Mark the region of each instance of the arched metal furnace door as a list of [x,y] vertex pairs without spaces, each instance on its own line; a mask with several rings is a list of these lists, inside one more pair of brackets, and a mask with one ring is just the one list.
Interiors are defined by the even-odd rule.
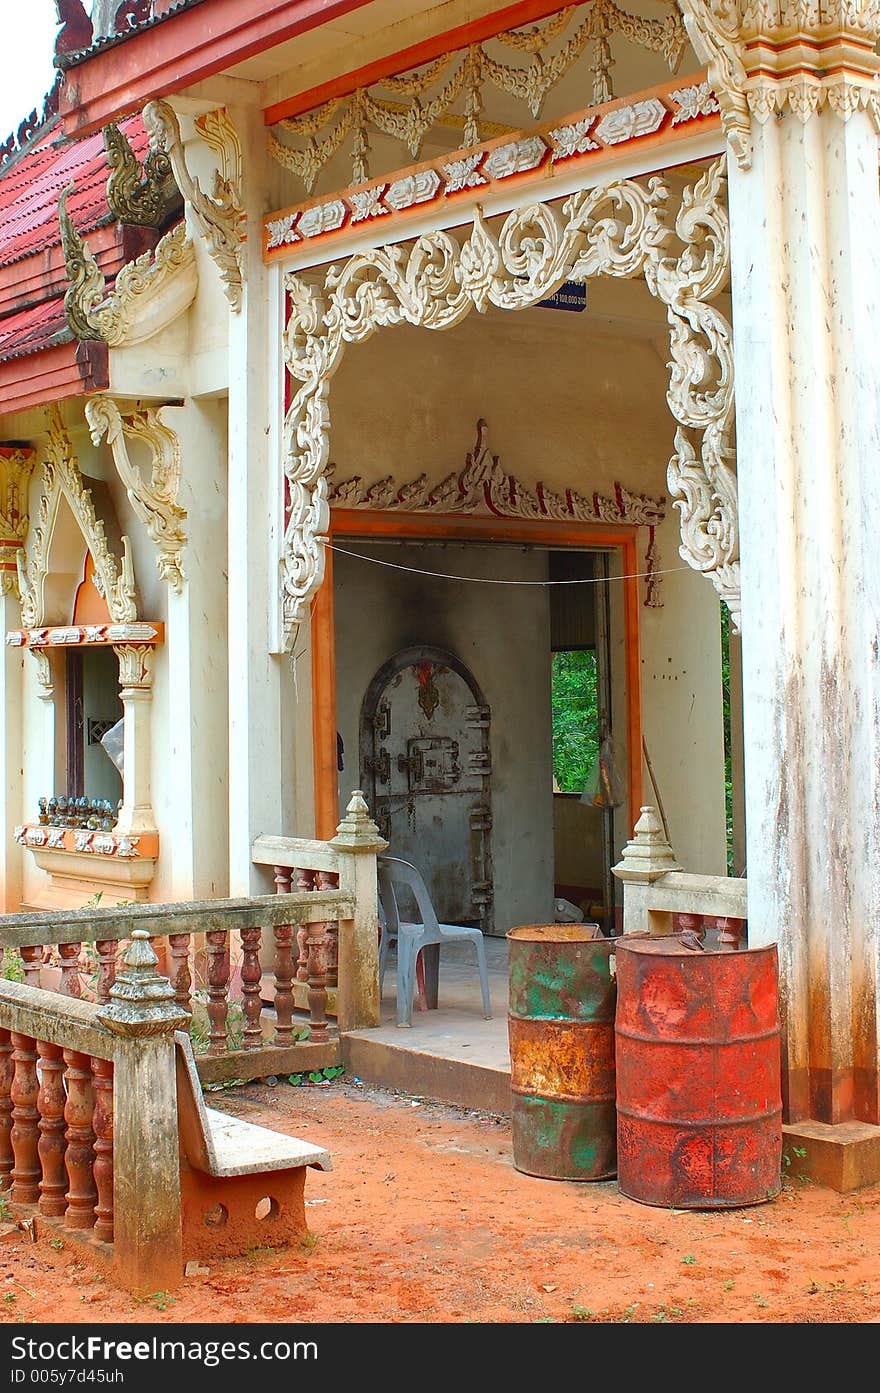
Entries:
[[419,866],[441,921],[479,924],[485,933],[493,930],[493,897],[490,845],[491,801],[490,710],[477,683],[463,663],[451,653],[428,645],[403,649],[382,666],[369,685],[362,707],[360,737],[361,785],[378,826],[389,843],[389,852]]

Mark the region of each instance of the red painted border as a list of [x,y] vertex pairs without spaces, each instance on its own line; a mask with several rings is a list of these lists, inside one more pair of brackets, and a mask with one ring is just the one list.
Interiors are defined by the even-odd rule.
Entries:
[[66,136],[90,135],[121,115],[141,108],[148,100],[176,93],[322,24],[370,4],[374,0],[209,0],[201,6],[168,15],[163,21],[95,54],[70,69],[61,87],[60,109]]

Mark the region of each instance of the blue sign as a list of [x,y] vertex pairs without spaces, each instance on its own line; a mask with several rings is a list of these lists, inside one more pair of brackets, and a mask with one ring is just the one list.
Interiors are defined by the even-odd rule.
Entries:
[[585,311],[586,305],[586,284],[566,281],[554,294],[547,298],[538,302],[539,307],[577,312]]

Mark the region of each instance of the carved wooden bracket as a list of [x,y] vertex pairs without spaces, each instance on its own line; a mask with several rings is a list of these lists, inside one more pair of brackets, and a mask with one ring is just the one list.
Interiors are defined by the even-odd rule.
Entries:
[[190,305],[197,291],[198,279],[194,248],[182,222],[162,237],[153,252],[146,252],[120,269],[112,292],[107,295],[105,279],[86,242],[81,238],[67,212],[66,200],[73,187],[71,183],[59,199],[59,218],[62,242],[70,285],[65,296],[65,313],[72,332],[81,340],[99,340],[114,348],[140,343],[174,322]]
[[168,155],[177,185],[190,208],[220,273],[227,299],[235,312],[241,310],[243,287],[243,260],[242,255],[244,215],[241,202],[241,149],[238,136],[224,108],[208,113],[196,124],[206,142],[220,154],[222,169],[214,172],[214,186],[211,194],[204,193],[198,179],[191,176],[187,167],[178,117],[166,101],[154,100],[144,108],[143,117],[153,150]]
[[[85,412],[94,445],[99,445],[105,435],[110,446],[116,468],[135,513],[144,524],[157,551],[157,566],[160,575],[177,593],[181,592],[184,579],[182,553],[187,540],[183,525],[187,514],[177,503],[181,469],[179,441],[175,433],[162,419],[162,409],[148,408],[123,417],[113,398],[97,396],[86,400]],[[131,461],[125,437],[145,442],[151,453],[151,475],[147,481],[140,468]]]
[[111,169],[106,188],[107,204],[112,214],[120,223],[155,228],[161,227],[178,208],[182,208],[182,198],[174,180],[170,160],[165,153],[149,151],[142,167],[124,134],[114,122],[103,129],[106,157]]

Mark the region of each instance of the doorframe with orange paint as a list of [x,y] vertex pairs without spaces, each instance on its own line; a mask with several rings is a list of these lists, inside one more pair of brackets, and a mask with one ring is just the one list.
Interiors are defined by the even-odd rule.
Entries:
[[315,836],[323,840],[332,838],[339,822],[336,687],[335,618],[332,545],[334,537],[360,537],[364,539],[515,542],[574,549],[613,550],[621,552],[623,567],[629,815],[631,829],[637,820],[642,802],[642,739],[639,569],[636,526],[524,520],[500,517],[332,508],[325,558],[324,579],[311,604],[312,657],[312,718]]

